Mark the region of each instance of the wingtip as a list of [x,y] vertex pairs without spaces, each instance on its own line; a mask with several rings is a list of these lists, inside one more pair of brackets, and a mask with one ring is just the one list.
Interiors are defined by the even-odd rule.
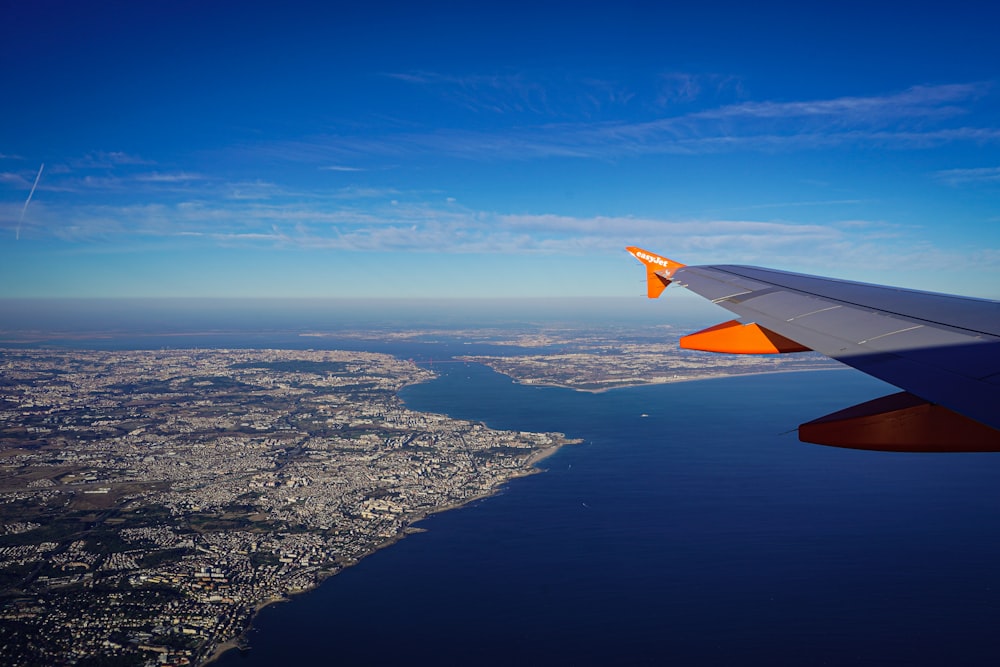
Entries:
[[652,298],[657,298],[670,283],[674,273],[685,265],[662,256],[635,246],[627,246],[626,250],[645,266],[647,279],[647,297]]
[[635,246],[627,246],[626,249],[630,254],[649,268],[654,269],[662,275],[669,278],[675,271],[685,266],[685,264],[672,260],[663,256]]

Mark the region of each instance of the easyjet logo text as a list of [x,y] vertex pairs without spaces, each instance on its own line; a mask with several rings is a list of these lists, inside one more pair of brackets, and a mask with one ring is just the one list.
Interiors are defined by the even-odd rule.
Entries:
[[660,265],[669,268],[669,261],[659,256],[651,255],[640,251],[635,253],[635,256],[640,259],[646,261]]

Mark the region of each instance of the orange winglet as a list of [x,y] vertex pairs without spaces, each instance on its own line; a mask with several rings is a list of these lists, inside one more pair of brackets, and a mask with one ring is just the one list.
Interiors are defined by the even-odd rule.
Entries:
[[802,442],[858,449],[901,452],[1000,452],[1000,434],[994,429],[938,405],[930,403],[907,392],[901,392],[869,401],[798,426],[799,438]]
[[680,338],[680,347],[687,349],[736,354],[770,354],[806,351],[810,349],[755,323],[743,324],[736,320],[732,320]]
[[646,267],[647,289],[647,297],[655,298],[661,295],[666,286],[670,284],[672,277],[677,270],[684,267],[685,265],[637,247],[630,246],[625,249]]

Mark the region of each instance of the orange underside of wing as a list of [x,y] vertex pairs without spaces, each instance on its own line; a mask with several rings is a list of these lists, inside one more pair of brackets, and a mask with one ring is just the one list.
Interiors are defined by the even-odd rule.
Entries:
[[808,351],[809,349],[788,338],[762,327],[755,323],[742,324],[736,320],[732,320],[680,338],[680,346],[686,349],[735,354],[771,354]]
[[989,452],[1000,451],[1000,432],[936,404],[929,403],[907,392],[902,392],[863,403],[799,426],[799,438],[802,442],[859,449],[904,452]]

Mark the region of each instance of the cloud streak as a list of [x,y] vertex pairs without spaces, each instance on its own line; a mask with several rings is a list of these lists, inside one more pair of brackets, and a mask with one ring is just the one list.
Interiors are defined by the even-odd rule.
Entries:
[[556,113],[549,101],[549,86],[520,74],[513,73],[489,75],[454,75],[422,71],[406,73],[385,73],[386,77],[433,91],[447,101],[476,113],[485,112],[497,114],[519,113],[548,114]]
[[939,171],[935,175],[938,179],[950,185],[956,186],[969,184],[992,183],[1000,183],[1000,167],[986,167],[982,168],[952,169]]
[[20,236],[21,226],[22,226],[25,214],[40,180],[44,167],[44,163],[42,163],[36,176],[21,212],[16,230],[15,240],[19,240]]
[[71,166],[75,168],[88,169],[98,168],[105,169],[123,165],[141,165],[146,166],[156,164],[152,161],[123,151],[94,151],[81,158],[73,160]]
[[389,253],[537,255],[604,257],[631,243],[661,246],[664,239],[672,239],[669,251],[710,261],[762,263],[769,258],[784,265],[816,261],[816,248],[824,247],[824,258],[833,266],[847,260],[866,246],[904,237],[900,230],[882,223],[850,220],[830,225],[746,219],[665,219],[623,216],[580,217],[551,214],[513,214],[469,209],[452,202],[430,203],[403,192],[398,200],[330,199],[307,202],[282,198],[278,201],[244,200],[221,201],[197,200],[155,204],[64,206],[50,202],[36,210],[33,234],[93,248],[131,244],[191,243],[208,247],[249,247],[299,251],[332,250],[365,253]]
[[[45,198],[32,204],[31,240],[54,239],[98,252],[112,247],[244,247],[282,251],[330,250],[361,253],[492,254],[605,258],[629,243],[660,248],[664,239],[672,239],[668,251],[700,261],[772,264],[802,270],[869,263],[880,266],[921,261],[934,253],[897,228],[878,221],[845,219],[829,224],[815,224],[816,216],[829,221],[832,206],[855,205],[878,197],[862,190],[824,190],[843,199],[827,199],[814,188],[775,197],[773,203],[727,201],[710,216],[692,218],[566,215],[470,209],[447,197],[449,189],[406,189],[387,176],[378,163],[409,167],[408,158],[423,166],[428,156],[483,161],[565,158],[614,161],[624,157],[667,154],[698,155],[740,151],[777,152],[853,147],[910,150],[953,144],[989,145],[1000,141],[1000,129],[980,107],[993,86],[981,83],[913,87],[885,95],[785,101],[745,101],[692,109],[706,98],[698,86],[734,84],[676,77],[664,84],[669,90],[653,118],[523,124],[487,123],[492,129],[429,128],[424,131],[374,131],[352,136],[329,136],[242,146],[236,176],[215,175],[212,164],[234,164],[203,153],[200,165],[166,166],[122,152],[99,152],[55,164],[46,174]],[[0,183],[13,194],[1,212],[9,230],[18,216],[15,238],[38,180],[21,208],[27,174],[0,173]],[[939,182],[957,186],[1000,182],[998,166],[931,172]],[[298,163],[298,172],[279,161],[283,179],[301,178],[294,188],[274,181],[275,157]],[[459,82],[410,77],[411,85],[460,86]],[[476,80],[465,85],[513,89],[518,81],[485,82]],[[985,264],[998,255],[985,244],[977,256]],[[622,93],[619,109],[635,104]],[[826,209],[814,216],[807,211],[814,205]]]
[[[612,159],[628,156],[671,154],[690,155],[745,151],[788,151],[857,146],[905,150],[927,148],[958,142],[994,143],[1000,140],[1000,129],[994,122],[976,125],[976,102],[990,95],[994,87],[989,82],[930,86],[915,86],[892,94],[798,101],[749,101],[644,120],[612,120],[515,125],[487,130],[440,127],[418,132],[397,132],[365,137],[328,135],[247,147],[245,151],[294,161],[352,163],[382,159],[402,160],[433,155],[470,160],[521,160],[547,158]],[[697,95],[686,88],[694,85],[680,80],[678,96]],[[428,81],[428,75],[395,75],[406,80]]]
[[[644,245],[696,263],[740,263],[776,266],[793,270],[885,282],[885,278],[856,272],[844,276],[845,267],[871,267],[903,273],[917,266],[961,266],[995,274],[1000,248],[940,248],[923,241],[927,235],[882,221],[848,218],[817,224],[807,208],[814,205],[854,205],[856,200],[781,202],[769,205],[787,208],[781,220],[753,215],[751,206],[727,216],[686,218],[510,212],[470,208],[438,193],[379,187],[348,187],[327,191],[320,188],[298,191],[264,181],[226,181],[201,177],[197,172],[178,171],[173,177],[123,178],[146,193],[127,203],[93,203],[116,199],[106,195],[128,190],[120,184],[101,183],[95,197],[48,197],[32,204],[31,243],[53,241],[86,253],[213,250],[219,248],[273,252],[293,257],[300,253],[326,252],[376,256],[426,256],[431,263],[440,255],[486,255],[511,257],[513,261],[550,257],[580,265],[583,280],[588,262],[606,263],[626,245]],[[940,178],[987,180],[997,177],[995,171],[955,171]],[[14,221],[17,211],[12,203],[0,207],[0,219]],[[171,197],[155,195],[157,188],[172,193]]]

